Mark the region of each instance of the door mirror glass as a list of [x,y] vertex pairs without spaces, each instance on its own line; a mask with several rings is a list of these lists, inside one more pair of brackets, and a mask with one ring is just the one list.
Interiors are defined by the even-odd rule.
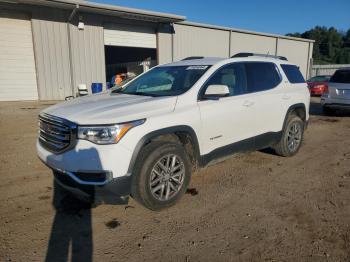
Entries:
[[205,99],[220,99],[218,98],[229,96],[230,92],[229,93],[229,89],[227,85],[209,85],[206,90],[204,96]]

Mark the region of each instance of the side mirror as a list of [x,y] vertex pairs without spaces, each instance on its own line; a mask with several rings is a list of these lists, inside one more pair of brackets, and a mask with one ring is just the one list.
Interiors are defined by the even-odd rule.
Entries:
[[223,97],[229,96],[230,92],[228,86],[226,85],[209,85],[207,88],[205,93],[204,96],[205,99],[210,99],[217,100]]

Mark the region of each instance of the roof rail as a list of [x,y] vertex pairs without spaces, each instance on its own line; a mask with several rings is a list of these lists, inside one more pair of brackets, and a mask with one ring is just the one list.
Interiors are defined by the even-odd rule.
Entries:
[[189,56],[191,57],[187,57],[181,60],[182,61],[189,60],[202,59],[205,57],[201,56]]
[[279,60],[283,60],[288,61],[288,59],[286,57],[282,56],[278,56],[266,54],[253,53],[245,52],[241,52],[243,53],[238,53],[230,57],[233,58],[245,57],[256,56],[265,57],[279,59]]

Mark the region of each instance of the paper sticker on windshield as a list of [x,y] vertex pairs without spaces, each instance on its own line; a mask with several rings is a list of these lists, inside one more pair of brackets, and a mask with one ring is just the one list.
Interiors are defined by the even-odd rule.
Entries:
[[208,68],[208,66],[190,66],[185,69],[187,70],[204,70]]

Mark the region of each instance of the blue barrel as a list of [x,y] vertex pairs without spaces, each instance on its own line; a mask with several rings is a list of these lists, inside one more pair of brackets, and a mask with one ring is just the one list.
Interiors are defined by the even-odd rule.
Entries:
[[93,94],[97,93],[102,92],[102,90],[103,84],[101,83],[92,83],[91,88]]

